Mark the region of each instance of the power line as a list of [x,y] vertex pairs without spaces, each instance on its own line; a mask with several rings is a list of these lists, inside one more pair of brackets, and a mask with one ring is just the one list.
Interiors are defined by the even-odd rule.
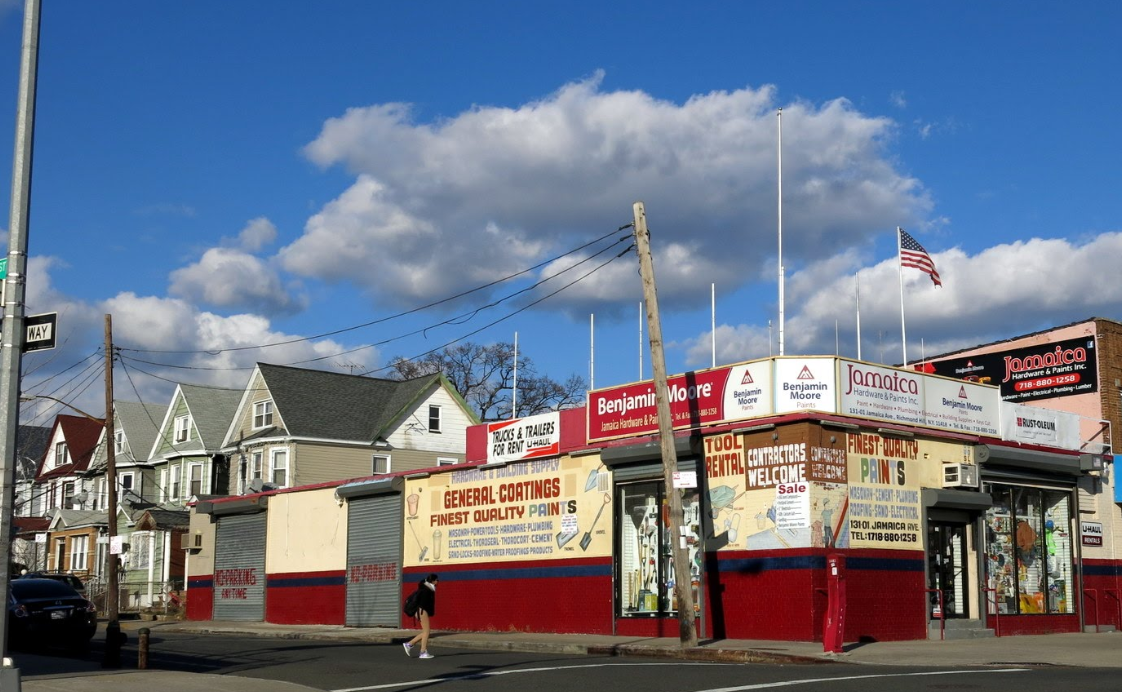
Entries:
[[117,350],[141,353],[183,354],[197,354],[218,355],[222,353],[267,348],[318,339],[364,328],[422,311],[486,289],[528,273],[581,250],[605,239],[623,229],[617,229],[580,246],[535,265],[493,281],[443,299],[406,311],[361,324],[335,330],[316,335],[252,346],[243,346],[211,350],[204,349],[194,350],[165,350],[120,348]]

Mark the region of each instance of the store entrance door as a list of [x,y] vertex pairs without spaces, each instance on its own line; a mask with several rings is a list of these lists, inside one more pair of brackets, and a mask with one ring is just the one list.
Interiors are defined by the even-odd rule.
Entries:
[[930,611],[932,619],[967,618],[969,614],[967,579],[967,524],[954,522],[928,521],[928,588],[942,592],[943,599],[941,612],[937,593],[929,593]]

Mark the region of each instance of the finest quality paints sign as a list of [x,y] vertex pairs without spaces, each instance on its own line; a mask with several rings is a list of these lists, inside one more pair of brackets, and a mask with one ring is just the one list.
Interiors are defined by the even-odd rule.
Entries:
[[611,555],[612,502],[610,477],[602,468],[598,455],[583,457],[544,458],[512,463],[499,468],[481,469],[477,467],[432,474],[429,478],[406,479],[404,515],[405,532],[403,564],[407,567],[442,564],[468,564],[587,557],[603,557]]
[[558,455],[560,446],[560,414],[555,412],[519,419],[487,423],[488,462],[505,462]]
[[[670,377],[667,382],[672,425],[676,429],[772,414],[771,360],[765,360]],[[591,391],[588,396],[588,442],[656,432],[658,428],[654,382],[642,382],[603,390]]]

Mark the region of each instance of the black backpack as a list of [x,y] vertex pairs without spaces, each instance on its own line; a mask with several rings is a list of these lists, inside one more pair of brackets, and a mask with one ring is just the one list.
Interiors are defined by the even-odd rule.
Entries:
[[415,591],[405,598],[403,609],[403,613],[409,617],[417,617],[419,593]]

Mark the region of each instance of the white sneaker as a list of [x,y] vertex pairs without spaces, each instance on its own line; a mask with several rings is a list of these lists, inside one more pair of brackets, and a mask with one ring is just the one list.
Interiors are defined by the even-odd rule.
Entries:
[[419,658],[422,659],[430,659],[434,658],[434,656],[426,651],[420,654]]
[[411,645],[408,643],[403,643],[403,647],[407,656],[411,656]]

